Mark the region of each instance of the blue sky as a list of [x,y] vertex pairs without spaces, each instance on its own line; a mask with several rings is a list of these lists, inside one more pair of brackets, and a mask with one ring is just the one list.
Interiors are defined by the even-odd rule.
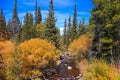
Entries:
[[[59,27],[61,31],[62,34],[64,23],[64,19],[67,18],[68,18],[69,14],[72,18],[73,15],[74,5],[76,2],[77,8],[77,13],[78,17],[77,18],[79,23],[81,19],[84,18],[85,18],[85,23],[88,24],[89,24],[90,10],[91,10],[93,6],[92,5],[92,0],[52,0],[54,1],[54,5],[55,15],[57,19],[57,24],[56,22],[57,27]],[[35,4],[36,0],[19,0],[17,1],[18,13],[19,17],[22,22],[24,19],[24,18],[26,11],[30,12],[34,14]],[[12,18],[13,7],[14,5],[14,0],[0,0],[0,8],[2,8],[7,21]],[[41,9],[43,20],[44,21],[47,15],[49,6],[49,0],[38,0],[38,4],[41,8]]]

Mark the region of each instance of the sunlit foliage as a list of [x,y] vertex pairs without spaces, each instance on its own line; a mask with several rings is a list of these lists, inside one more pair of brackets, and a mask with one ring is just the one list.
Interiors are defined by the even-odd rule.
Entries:
[[75,53],[73,55],[78,59],[87,57],[88,56],[88,52],[92,43],[92,41],[91,34],[89,33],[85,34],[84,34],[80,36],[77,40],[75,40],[70,44],[69,49],[72,53]]
[[57,51],[54,45],[49,42],[45,40],[39,39],[32,39],[28,41],[26,41],[20,44],[18,48],[19,52],[21,55],[21,60],[22,62],[21,67],[22,71],[21,76],[25,78],[26,79],[32,79],[40,77],[42,75],[41,70],[41,68],[47,67],[45,66],[51,61],[56,61],[59,56],[59,51]]
[[86,71],[83,75],[83,76],[82,80],[119,80],[118,77],[119,76],[117,70],[114,65],[111,65],[110,63],[110,65],[105,62],[106,61],[100,60],[93,60],[93,61],[90,65],[89,63]]
[[6,42],[0,42],[0,79],[5,79],[6,77],[6,73],[8,66],[9,58],[12,53],[14,48],[14,44],[13,43],[9,41],[4,41]]

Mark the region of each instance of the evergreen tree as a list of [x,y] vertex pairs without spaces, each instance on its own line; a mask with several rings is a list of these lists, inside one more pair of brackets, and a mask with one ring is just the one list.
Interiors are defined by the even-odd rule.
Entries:
[[[103,16],[99,16],[103,14],[103,10],[104,6],[103,8],[103,3],[101,3],[97,5],[97,3],[95,3],[95,0],[94,1],[93,3],[97,6],[92,10],[91,15],[92,13],[92,16],[90,22],[91,25],[94,25],[94,31],[93,29],[95,36],[94,34],[93,45],[93,51],[97,52],[98,57],[100,57],[102,52],[102,45],[101,41],[102,35],[102,29],[103,29],[105,24],[104,15]],[[103,0],[99,0],[101,1]]]
[[26,12],[26,13],[25,17],[24,22],[21,33],[21,41],[24,41],[29,39],[37,37],[36,36],[36,29],[33,22],[33,15],[30,13]]
[[38,24],[38,7],[37,0],[36,0],[35,7],[35,24]]
[[42,16],[40,8],[40,6],[38,6],[38,4],[37,0],[36,0],[35,7],[35,22],[36,26],[38,23],[39,25],[42,20]]
[[[118,51],[119,49],[119,45],[118,47],[120,39],[119,32],[120,28],[118,27],[120,26],[119,21],[119,14],[120,14],[119,10],[120,6],[118,5],[120,5],[120,1],[118,0],[110,1],[112,0],[98,0],[100,1],[93,0],[94,8],[93,8],[91,13],[92,15],[90,21],[90,23],[93,27],[94,25],[94,31],[93,29],[94,33],[93,46],[93,51],[96,51],[98,54],[97,53],[98,57],[103,57],[108,59],[109,61],[110,59],[110,58],[114,56],[119,54],[120,52]],[[117,25],[115,24],[114,23],[114,22],[118,24]]]
[[31,38],[35,38],[36,36],[36,28],[33,21],[33,17],[32,13],[29,13],[29,40]]
[[39,38],[42,38],[43,40],[44,36],[44,30],[45,26],[43,22],[39,22],[41,23],[37,24],[36,28],[37,34],[36,36]]
[[83,34],[85,33],[85,21],[83,17],[82,21],[80,21],[78,28],[78,34],[77,32],[78,36],[78,37]]
[[29,33],[28,28],[29,30],[29,21],[28,23],[29,19],[29,13],[27,11],[24,19],[24,22],[22,28],[21,37],[21,41],[23,41],[29,39],[28,37]]
[[77,14],[76,5],[75,3],[74,10],[73,21],[73,25],[71,29],[71,40],[74,41],[72,40],[76,39],[77,35]]
[[65,18],[64,27],[64,37],[63,41],[65,46],[67,46],[67,22]]
[[60,45],[61,39],[60,30],[57,26],[56,28],[57,34],[56,32],[57,38],[57,42],[58,40],[57,45],[58,47],[56,48],[60,49],[61,47],[61,43]]
[[4,17],[2,9],[0,9],[0,40],[3,40],[8,39],[9,36],[8,33],[6,26],[6,24],[5,17]]
[[39,24],[42,20],[42,16],[40,8],[40,6],[38,6],[38,11],[37,9],[38,13],[37,12],[38,16],[38,22]]
[[54,9],[53,4],[53,0],[50,0],[50,5],[48,6],[50,6],[48,14],[48,17],[46,18],[45,27],[45,39],[49,40],[50,41],[54,44],[55,44],[55,45],[58,49],[60,47],[59,42],[59,40],[57,36],[58,31],[56,27],[56,20],[54,16]]
[[78,33],[78,38],[80,36],[83,28],[83,25],[81,21],[80,22],[78,27],[78,31],[77,35]]
[[[106,32],[104,33],[106,34],[104,40],[106,40],[104,45],[106,49],[107,46],[107,50],[105,49],[103,50],[105,51],[110,55],[112,56],[112,60],[114,58],[115,59],[119,58],[120,54],[120,0],[113,0],[115,1],[108,0],[107,2],[106,0],[104,11],[105,9],[105,16],[108,16],[104,19],[106,19],[106,23],[105,28]],[[107,40],[107,44],[106,42]],[[108,48],[109,46],[109,50]]]
[[14,39],[16,37],[17,38],[18,37],[17,34],[18,36],[20,31],[21,25],[20,21],[18,17],[17,6],[17,0],[15,0],[14,3],[14,8],[12,18],[12,20],[8,26],[7,26],[11,39]]
[[16,19],[14,18],[18,19],[18,15],[17,8],[17,0],[14,0],[14,8],[13,12],[12,19]]
[[70,15],[68,19],[68,23],[67,34],[67,45],[69,45],[71,41],[71,25],[72,27],[71,21],[71,17]]

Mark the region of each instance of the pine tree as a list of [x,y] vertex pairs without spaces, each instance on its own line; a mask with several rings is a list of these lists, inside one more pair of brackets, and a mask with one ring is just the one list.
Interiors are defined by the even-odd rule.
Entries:
[[65,46],[67,46],[67,22],[65,18],[64,27],[64,37],[63,41]]
[[107,41],[107,44],[105,41],[105,44],[102,44],[106,47],[105,48],[107,47],[108,48],[103,50],[105,51],[109,54],[107,55],[111,55],[112,59],[116,59],[117,61],[117,57],[119,60],[120,54],[120,0],[112,0],[114,1],[108,0],[105,4],[105,9],[104,7],[105,12],[105,16],[108,16],[104,19],[106,19],[106,23],[105,27],[106,31],[105,34],[106,34],[104,39],[108,40]]
[[78,34],[77,32],[79,38],[79,36],[80,36],[82,31],[83,25],[81,21],[80,22],[78,28]]
[[74,41],[72,40],[76,39],[77,35],[77,14],[76,5],[75,3],[74,10],[73,21],[73,25],[71,29],[71,40]]
[[41,13],[40,6],[38,6],[38,11],[37,9],[38,13],[37,12],[38,16],[38,24],[39,22],[39,25],[42,20],[42,14]]
[[61,39],[60,30],[57,26],[56,28],[57,34],[56,32],[57,38],[57,42],[58,40],[57,44],[57,48],[60,49],[61,47],[61,43],[60,45]]
[[8,30],[10,34],[11,39],[16,38],[14,37],[18,37],[17,34],[18,36],[20,31],[21,25],[20,21],[18,17],[17,6],[17,0],[15,0],[14,3],[14,8],[12,18],[12,22],[11,20],[10,25],[7,26]]
[[8,39],[9,36],[8,33],[6,26],[6,24],[5,17],[4,17],[2,9],[0,9],[0,40],[3,40]]
[[60,47],[59,40],[57,36],[58,31],[56,27],[56,20],[54,16],[54,9],[53,4],[53,0],[50,0],[49,6],[50,6],[48,14],[48,17],[46,18],[45,27],[45,39],[49,40],[50,41],[54,44],[55,44],[55,45],[58,49]]
[[17,0],[14,0],[14,8],[13,12],[12,19],[18,18],[17,5]]
[[35,38],[36,36],[36,28],[33,21],[33,17],[32,13],[29,13],[29,40],[31,38]]
[[68,19],[68,23],[67,34],[67,45],[69,45],[71,41],[71,25],[72,27],[71,21],[71,17],[70,15]]
[[26,13],[25,17],[24,22],[21,33],[21,41],[24,41],[29,39],[37,37],[36,36],[36,29],[33,22],[33,15],[30,13],[26,12]]
[[112,0],[98,0],[100,1],[93,0],[94,5],[94,9],[93,7],[91,14],[92,14],[90,21],[90,24],[95,27],[94,28],[93,30],[94,32],[93,47],[93,51],[96,51],[98,54],[97,53],[98,57],[103,57],[108,59],[109,61],[110,59],[110,58],[116,55],[118,56],[120,52],[118,51],[119,49],[119,44],[120,40],[119,36],[120,38],[119,32],[120,28],[117,26],[120,26],[119,21],[119,15],[120,17],[119,13],[120,15],[119,9],[120,1],[118,0],[110,1]]
[[83,17],[82,21],[80,21],[78,28],[78,34],[77,32],[78,36],[78,37],[83,34],[85,33],[85,21]]
[[[95,26],[93,30],[94,32],[93,46],[93,51],[97,52],[97,56],[100,57],[102,52],[102,44],[101,40],[102,36],[102,29],[104,29],[105,22],[104,18],[104,14],[103,16],[99,16],[103,14],[103,10],[104,6],[103,8],[104,3],[103,5],[102,3],[97,5],[96,4],[97,4],[95,1],[95,0],[94,1],[95,6],[96,5],[96,6],[96,8],[91,11],[92,17],[91,15],[90,24]],[[100,1],[101,1],[102,0],[100,0]]]
[[29,39],[28,36],[29,32],[28,34],[29,30],[28,32],[29,26],[28,27],[29,23],[28,20],[29,22],[29,13],[27,11],[24,19],[24,23],[22,27],[21,37],[21,41],[23,41]]
[[35,24],[38,24],[38,5],[37,0],[36,0],[35,7]]
[[37,33],[36,37],[41,38],[43,39],[44,37],[44,30],[45,26],[43,22],[39,22],[41,23],[37,24],[36,29]]

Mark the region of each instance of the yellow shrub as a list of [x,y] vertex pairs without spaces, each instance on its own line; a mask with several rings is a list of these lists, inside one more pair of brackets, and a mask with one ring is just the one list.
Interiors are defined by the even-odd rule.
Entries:
[[4,41],[6,42],[0,42],[0,54],[1,58],[0,56],[0,61],[6,63],[9,58],[10,54],[12,53],[14,48],[14,44],[13,43],[9,41]]
[[115,67],[112,65],[107,64],[105,61],[101,60],[95,60],[90,64],[89,64],[86,71],[83,75],[82,80],[118,80],[118,73]]
[[90,35],[90,33],[86,33],[86,34],[81,35],[78,39],[73,41],[70,45],[69,47],[69,51],[71,51],[75,57],[81,58],[79,57],[84,58],[86,54],[87,56],[88,54],[87,53],[92,43],[91,33]]
[[39,39],[32,39],[28,41],[26,41],[22,43],[18,46],[18,51],[19,51],[21,55],[21,59],[22,63],[21,65],[22,71],[23,71],[21,76],[24,77],[28,78],[33,77],[31,78],[35,77],[39,77],[41,74],[41,73],[40,69],[42,68],[50,62],[51,60],[56,61],[59,56],[59,51],[57,51],[54,45],[49,42],[45,40]]
[[3,41],[5,42],[0,42],[0,79],[5,80],[6,76],[6,70],[7,72],[8,65],[10,58],[11,55],[14,50],[14,44],[12,42],[8,41]]

